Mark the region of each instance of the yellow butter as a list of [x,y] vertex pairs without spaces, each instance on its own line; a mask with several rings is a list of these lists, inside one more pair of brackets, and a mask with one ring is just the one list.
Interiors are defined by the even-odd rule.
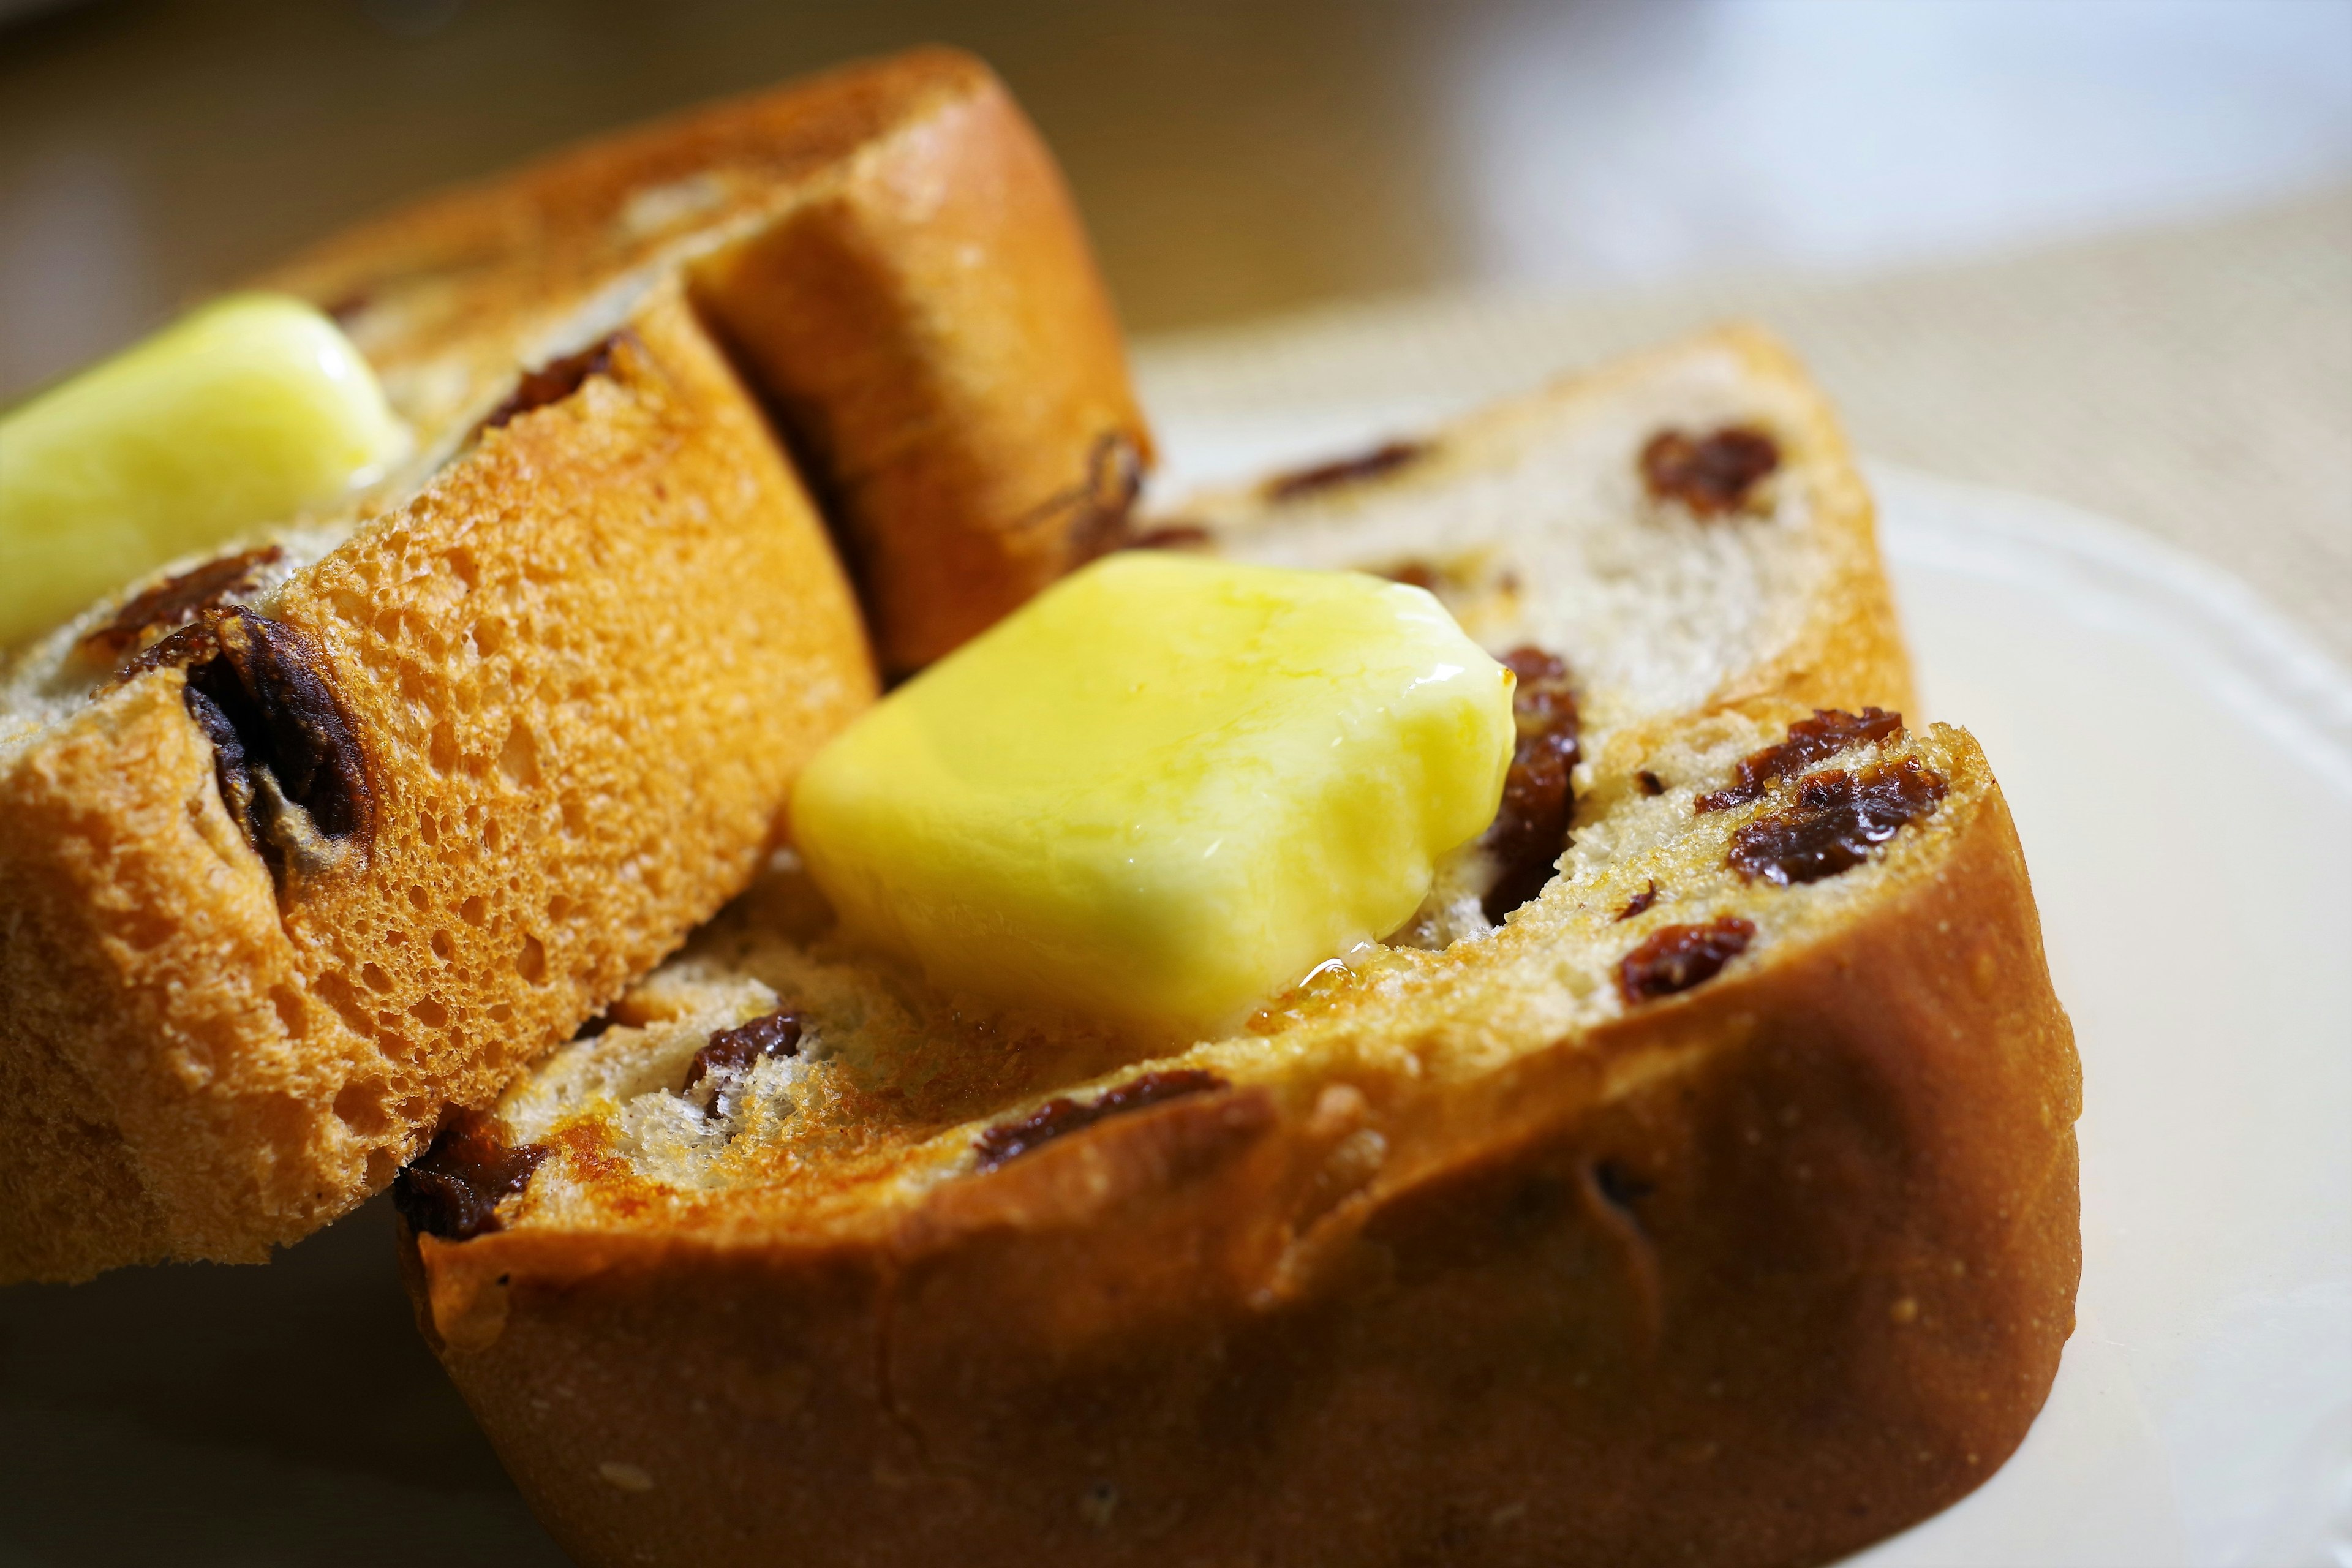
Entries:
[[915,963],[940,984],[1001,1000],[1068,1007],[1156,1029],[1213,1031],[1350,945],[1383,936],[1409,919],[1430,886],[1433,859],[1481,832],[1496,813],[1513,744],[1512,675],[1471,642],[1427,592],[1356,574],[1292,571],[1131,552],[1093,563],[890,696],[820,753],[796,787],[791,822],[800,853],[852,936]]
[[0,647],[61,622],[107,593],[172,560],[330,504],[382,473],[404,449],[405,437],[366,363],[329,318],[291,297],[253,294],[226,298],[0,416]]

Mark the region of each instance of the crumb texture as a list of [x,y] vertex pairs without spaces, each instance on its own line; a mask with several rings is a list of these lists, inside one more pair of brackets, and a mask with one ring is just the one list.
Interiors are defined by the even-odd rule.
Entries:
[[[2075,1146],[2081,1081],[2006,805],[1966,732],[1898,720],[1909,690],[1860,487],[1821,405],[1769,342],[1735,332],[1489,413],[1375,463],[1339,463],[1186,508],[1181,547],[1380,571],[1438,591],[1489,649],[1541,648],[1565,689],[1523,719],[1522,737],[1570,771],[1551,873],[1523,902],[1484,910],[1505,868],[1489,847],[1458,860],[1399,937],[1319,970],[1223,1038],[1162,1039],[949,994],[847,946],[789,851],[733,907],[499,1101],[504,1139],[546,1152],[488,1235],[407,1238],[414,1287],[448,1367],[542,1519],[580,1562],[1082,1563],[1107,1561],[1776,1567],[1835,1560],[1964,1496],[2017,1446],[2055,1375],[2079,1274]],[[694,1064],[763,1018],[793,1020],[790,1052],[736,1051],[723,1083]],[[1775,878],[1740,847],[1801,824]],[[621,1452],[655,1484],[632,1493],[603,1470]]]
[[[649,300],[608,374],[491,433],[420,493],[284,585],[267,615],[311,647],[351,727],[374,812],[365,854],[280,889],[228,803],[178,668],[136,674],[13,759],[0,781],[12,921],[1,937],[8,1060],[29,1085],[7,1099],[0,1269],[54,1277],[153,1256],[258,1258],[381,1187],[448,1105],[487,1101],[518,1066],[656,960],[747,877],[793,769],[873,692],[856,612],[814,512],[733,376],[675,296]],[[42,1157],[74,1125],[85,1149],[108,1142],[157,1222],[126,1250],[109,1199]]]
[[[0,1069],[25,1087],[0,1109],[0,1277],[68,1278],[156,1258],[258,1258],[381,1188],[452,1104],[478,1105],[667,953],[749,878],[799,764],[875,692],[874,647],[898,670],[941,652],[1120,533],[1150,453],[1107,300],[1057,172],[1002,84],[967,55],[934,48],[862,64],[581,146],[347,231],[259,279],[328,310],[366,356],[414,438],[412,458],[336,515],[301,518],[124,586],[0,670]],[[260,723],[176,637],[213,636],[214,622],[316,651],[373,813],[366,835],[337,831],[285,740],[332,727]]]

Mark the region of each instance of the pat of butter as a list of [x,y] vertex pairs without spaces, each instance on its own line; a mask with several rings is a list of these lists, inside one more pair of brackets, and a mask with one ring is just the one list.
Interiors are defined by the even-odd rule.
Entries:
[[1111,555],[1075,574],[887,698],[819,753],[796,786],[791,821],[800,852],[851,936],[914,962],[937,983],[998,999],[1072,1008],[1156,1029],[1216,1031],[1326,959],[1397,929],[1428,890],[1433,858],[1483,831],[1496,813],[1513,746],[1512,675],[1471,642],[1427,592],[1356,574],[1282,570],[1145,552]]
[[404,449],[407,440],[366,363],[329,318],[291,297],[254,294],[225,298],[0,417],[0,647],[61,622],[108,593],[168,562],[333,502],[381,474]]

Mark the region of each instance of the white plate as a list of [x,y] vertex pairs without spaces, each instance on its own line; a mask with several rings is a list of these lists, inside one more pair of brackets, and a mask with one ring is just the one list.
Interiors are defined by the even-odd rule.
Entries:
[[2282,1565],[2352,1563],[2352,683],[2226,574],[2070,509],[1879,468],[1871,476],[1885,513],[1884,538],[1932,716],[1971,727],[2000,775],[2028,853],[2057,988],[2074,1020],[2087,1082],[2082,1141],[2085,1261],[2077,1329],[2045,1413],[2011,1464],[1958,1508],[1860,1558],[1873,1568],[1950,1563]]
[[[2075,1021],[2089,1087],[2082,1127],[2086,1261],[2080,1319],[2050,1405],[2017,1458],[1960,1506],[1856,1560],[1874,1568],[1944,1564],[2352,1565],[2352,684],[2232,581],[2116,526],[2046,503],[1876,468],[1887,546],[1932,712],[1975,729],[2005,784],[2034,874],[2058,987]],[[415,1563],[512,1568],[562,1561],[529,1519],[407,1324],[383,1215],[362,1213],[261,1269],[130,1270],[81,1288],[0,1290],[0,1563]],[[1175,468],[1194,477],[1347,447],[1398,418],[1392,410],[1328,411],[1238,431],[1163,417]]]

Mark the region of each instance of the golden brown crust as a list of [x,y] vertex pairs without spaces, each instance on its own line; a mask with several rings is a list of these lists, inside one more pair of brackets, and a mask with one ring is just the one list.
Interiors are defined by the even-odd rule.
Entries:
[[576,344],[555,341],[621,279],[689,266],[696,302],[772,404],[850,555],[886,669],[908,672],[967,638],[1082,559],[1123,518],[1127,481],[1148,465],[1151,444],[1129,384],[1115,317],[1063,181],[1034,129],[988,68],[961,52],[932,47],[856,66],[563,152],[493,184],[456,191],[341,236],[268,279],[336,310],[383,371],[397,407],[431,430],[473,417],[499,395],[516,365]]
[[487,180],[443,192],[340,232],[264,275],[261,284],[305,295],[336,316],[377,367],[400,413],[432,433],[464,425],[501,396],[515,369],[554,347],[539,340],[571,329],[583,307],[631,280],[657,276],[772,220],[876,142],[915,126],[991,81],[984,67],[954,51],[921,50],[827,73],[568,147]]
[[[530,1223],[463,1242],[404,1239],[426,1331],[543,1521],[579,1561],[1049,1563],[1101,1561],[1780,1565],[1823,1562],[1929,1514],[1984,1480],[2021,1439],[2054,1375],[2079,1271],[2074,1133],[2081,1086],[2069,1027],[2051,992],[2026,874],[2007,810],[1971,742],[1947,735],[1952,789],[1925,837],[1865,894],[1822,902],[1808,925],[1698,989],[1560,1038],[1538,1036],[1495,1070],[1444,1071],[1402,1035],[1380,1050],[1105,1121],[988,1173],[966,1174],[797,1234],[691,1232],[617,1218],[592,1231]],[[1385,1153],[1351,1160],[1372,1131]]]
[[874,679],[854,605],[816,514],[734,376],[672,289],[645,300],[603,373],[568,397],[490,431],[416,497],[295,578],[266,613],[313,646],[353,732],[375,800],[373,832],[343,865],[278,887],[223,804],[210,746],[184,702],[181,669],[138,674],[11,758],[0,781],[0,875],[11,902],[0,937],[0,1036],[10,1079],[0,1102],[0,1277],[78,1278],[122,1262],[164,1258],[260,1258],[380,1188],[449,1104],[486,1101],[519,1066],[665,953],[747,877],[797,764],[872,697]]
[[[1938,772],[1941,803],[1865,865],[1803,890],[1744,884],[1725,862],[1733,832],[1784,801],[1696,814],[1695,793],[1811,705],[1901,704],[1910,689],[1862,489],[1825,406],[1768,339],[1735,331],[1474,417],[1366,489],[1299,506],[1261,489],[1205,507],[1214,543],[1318,565],[1416,553],[1455,516],[1434,506],[1535,457],[1548,476],[1633,516],[1606,548],[1724,560],[1767,585],[1697,679],[1619,660],[1595,705],[1616,712],[1561,877],[1500,930],[1437,952],[1387,950],[1346,979],[1278,1000],[1241,1036],[1150,1065],[1219,1072],[1232,1086],[1101,1121],[983,1173],[970,1142],[1069,1083],[1052,1033],[1010,1018],[991,1033],[924,1014],[836,1049],[934,1051],[906,1077],[808,1067],[781,1122],[742,1121],[713,1163],[684,1166],[645,1140],[667,1089],[578,1114],[502,1229],[467,1241],[404,1237],[404,1264],[427,1334],[543,1521],[582,1562],[1154,1562],[1797,1565],[1835,1557],[1934,1512],[1986,1479],[2023,1436],[2054,1375],[2079,1270],[2074,1135],[2080,1081],[2008,812],[1975,744],[1955,731],[1891,742]],[[1642,510],[1622,489],[1656,419],[1738,417],[1760,402],[1787,458],[1780,504],[1702,524]],[[1711,982],[1650,1004],[1606,1001],[1618,958],[1673,921],[1752,915],[1756,942]],[[1490,642],[1578,602],[1578,552],[1507,529],[1454,602],[1502,582]],[[719,939],[697,963],[747,962],[824,1037],[848,980],[823,952],[769,972]],[[1661,594],[1639,610],[1675,638],[1707,635],[1689,599]],[[614,1044],[615,1061],[694,1047],[693,1033]],[[1637,770],[1672,765],[1670,784],[1637,789]],[[1616,919],[1644,882],[1658,906]]]
[[[380,1187],[449,1101],[476,1102],[664,953],[742,882],[797,763],[872,694],[871,657],[818,520],[711,333],[773,393],[852,546],[897,664],[919,663],[1023,599],[1087,550],[1109,513],[1075,504],[1110,441],[1147,455],[1108,304],[1050,158],[987,68],[953,50],[924,50],[843,70],[581,147],[347,232],[262,280],[311,297],[341,319],[417,433],[425,492],[288,584],[269,613],[319,649],[377,781],[378,821],[354,874],[289,878],[283,904],[226,810],[170,671],[140,677],[10,759],[0,783],[1,974],[0,1277],[71,1278],[142,1258],[258,1258]],[[530,368],[628,325],[635,332],[574,395],[477,433]]]
[[1152,451],[1127,380],[1117,323],[1059,172],[1010,97],[992,79],[921,127],[877,148],[759,235],[697,267],[697,289],[775,405],[839,519],[887,669],[904,674],[949,651],[1117,539]]

